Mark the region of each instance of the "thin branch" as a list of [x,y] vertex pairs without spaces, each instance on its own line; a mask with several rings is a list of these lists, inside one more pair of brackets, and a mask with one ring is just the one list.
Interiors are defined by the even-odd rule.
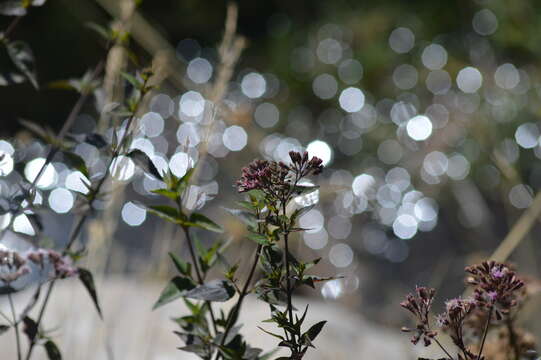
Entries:
[[10,305],[13,321],[16,340],[17,354],[17,359],[20,360],[22,359],[21,347],[19,330],[15,308],[13,302],[12,295],[8,294],[9,305]]
[[482,340],[477,358],[477,360],[480,360],[484,346],[485,342],[487,336],[490,323],[491,320],[494,307],[494,305],[491,305],[486,323],[485,325],[484,332],[482,339]]
[[454,360],[454,359],[449,353],[443,346],[435,337],[434,339],[433,339],[443,352],[448,356],[450,360]]

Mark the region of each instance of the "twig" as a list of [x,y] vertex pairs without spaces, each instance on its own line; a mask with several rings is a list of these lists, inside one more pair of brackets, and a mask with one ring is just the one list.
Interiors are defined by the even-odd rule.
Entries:
[[489,310],[489,312],[487,320],[485,325],[484,332],[482,339],[482,340],[477,358],[477,360],[480,360],[484,346],[485,342],[487,336],[490,323],[492,316],[494,305],[492,304]]
[[8,298],[11,310],[13,321],[16,340],[17,354],[17,359],[20,360],[22,359],[21,347],[20,340],[20,336],[19,332],[18,325],[15,308],[13,302],[12,295],[8,293]]
[[[231,311],[227,321],[226,327],[219,345],[220,347],[224,345],[227,337],[231,329],[237,320],[239,311],[242,305],[243,300],[248,293],[248,289],[251,282],[261,255],[262,245],[258,244],[255,254],[255,257],[247,279],[239,295],[237,302]],[[215,360],[217,360],[220,356],[219,350],[216,355]]]
[[18,16],[14,18],[8,26],[6,30],[3,34],[3,38],[7,39],[15,29],[20,22],[22,18],[22,16]]
[[450,360],[454,360],[454,359],[443,346],[435,337],[434,339],[433,339],[443,352],[448,356]]

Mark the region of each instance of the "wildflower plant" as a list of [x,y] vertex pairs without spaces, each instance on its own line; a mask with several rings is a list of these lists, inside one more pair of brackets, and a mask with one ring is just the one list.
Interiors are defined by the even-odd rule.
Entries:
[[[525,300],[524,291],[525,282],[506,264],[493,261],[487,261],[477,265],[470,266],[465,269],[467,274],[466,283],[473,288],[473,296],[466,298],[458,297],[445,302],[445,311],[435,317],[436,326],[449,335],[456,347],[457,353],[455,357],[437,340],[438,332],[432,325],[430,319],[432,304],[435,294],[435,289],[420,287],[416,288],[416,295],[409,294],[400,305],[413,314],[416,319],[416,328],[403,327],[402,332],[413,333],[411,342],[416,345],[422,338],[424,346],[428,346],[435,342],[446,355],[444,359],[477,360],[487,359],[483,353],[489,332],[493,331],[498,333],[496,342],[505,343],[510,348],[505,351],[511,354],[506,359],[518,360],[533,353],[533,344],[522,339],[524,332],[515,328],[514,319],[519,304]],[[502,332],[503,327],[506,331]]]
[[[308,176],[320,174],[322,170],[322,161],[315,157],[309,158],[307,153],[290,152],[290,164],[263,160],[255,160],[242,170],[242,175],[236,184],[238,192],[246,194],[246,200],[238,202],[240,209],[226,209],[247,224],[247,238],[257,243],[249,273],[243,284],[236,274],[240,264],[224,267],[223,275],[224,279],[207,281],[207,276],[210,270],[222,263],[224,247],[219,240],[206,249],[192,234],[192,229],[199,228],[220,233],[222,228],[200,213],[189,213],[183,207],[182,199],[195,169],[191,169],[180,179],[169,172],[162,177],[165,187],[154,192],[169,200],[176,206],[146,205],[149,211],[179,226],[184,233],[190,254],[191,262],[185,262],[178,256],[171,253],[171,258],[178,272],[164,289],[154,307],[156,308],[182,297],[191,314],[173,319],[181,328],[176,333],[186,344],[179,349],[197,354],[201,359],[240,359],[261,360],[270,358],[272,353],[262,354],[262,350],[251,347],[240,333],[241,326],[237,322],[245,297],[251,293],[257,294],[258,298],[270,305],[271,317],[265,321],[274,323],[283,331],[283,335],[261,330],[279,339],[278,345],[289,349],[291,355],[279,359],[302,359],[324,326],[325,321],[319,322],[307,329],[302,326],[307,317],[308,306],[299,317],[291,301],[295,288],[306,285],[314,288],[314,282],[331,279],[318,277],[305,273],[320,260],[308,262],[298,261],[289,250],[290,234],[304,230],[296,226],[297,218],[312,208],[311,206],[290,211],[289,206],[295,197],[316,190],[317,186],[300,186],[300,181]],[[216,311],[215,304],[230,299],[237,295],[236,304],[228,312]],[[252,283],[259,264],[262,275],[256,283]]]

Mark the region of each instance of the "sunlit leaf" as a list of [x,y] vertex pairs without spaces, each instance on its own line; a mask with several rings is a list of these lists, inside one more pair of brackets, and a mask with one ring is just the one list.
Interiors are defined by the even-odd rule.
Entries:
[[146,153],[138,149],[135,149],[129,152],[127,156],[131,158],[144,172],[149,174],[162,181],[162,176]]
[[185,223],[189,226],[193,226],[205,229],[211,231],[220,233],[224,231],[221,227],[205,216],[201,214],[197,213],[193,213],[190,217],[188,223]]
[[235,293],[235,289],[228,281],[222,280],[216,280],[200,285],[189,291],[184,295],[185,297],[200,300],[222,302],[226,301],[233,297]]

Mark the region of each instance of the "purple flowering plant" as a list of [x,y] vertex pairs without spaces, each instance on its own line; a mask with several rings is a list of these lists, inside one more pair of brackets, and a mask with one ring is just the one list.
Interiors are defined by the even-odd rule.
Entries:
[[[267,322],[275,323],[284,333],[276,334],[261,328],[261,330],[280,340],[277,346],[289,348],[290,355],[278,359],[302,359],[324,326],[326,321],[319,322],[306,329],[302,328],[307,316],[307,307],[299,318],[293,305],[292,297],[295,289],[301,286],[314,287],[316,282],[332,279],[308,275],[306,271],[318,263],[319,258],[306,263],[296,259],[290,251],[291,234],[305,230],[296,225],[298,217],[310,210],[314,205],[298,208],[293,203],[295,197],[317,190],[317,186],[300,184],[306,177],[320,174],[323,169],[322,160],[316,157],[309,158],[308,152],[302,153],[291,151],[289,163],[261,160],[255,160],[243,169],[240,179],[235,183],[238,192],[246,195],[246,200],[237,202],[239,209],[224,209],[238,218],[247,226],[247,239],[255,242],[256,246],[247,277],[241,282],[237,273],[240,264],[228,265],[223,261],[225,248],[222,242],[217,241],[209,248],[205,248],[194,234],[195,227],[220,233],[222,228],[203,215],[184,209],[182,198],[195,169],[191,169],[181,179],[169,172],[163,178],[166,188],[155,190],[155,193],[170,199],[176,206],[154,205],[146,206],[150,212],[178,225],[183,230],[190,253],[190,262],[185,262],[173,253],[169,254],[179,274],[170,280],[155,304],[156,308],[181,298],[190,310],[191,314],[174,319],[181,329],[175,333],[185,342],[181,350],[194,353],[203,359],[226,360],[240,359],[259,360],[270,359],[274,352],[263,354],[261,349],[251,347],[241,334],[237,322],[245,297],[253,293],[261,300],[269,304],[271,315]],[[215,304],[226,301],[237,296],[235,304],[228,312],[218,311]],[[223,279],[207,280],[210,270],[222,265]],[[254,282],[258,268],[260,273],[258,280]]]
[[[473,295],[466,298],[459,297],[446,301],[444,312],[435,316],[436,327],[431,324],[430,315],[435,294],[435,289],[417,286],[415,294],[408,294],[405,300],[399,304],[415,316],[416,324],[415,328],[403,327],[401,331],[412,334],[411,342],[415,345],[422,340],[423,346],[429,346],[434,342],[443,352],[448,360],[477,360],[490,359],[484,353],[487,337],[490,332],[494,332],[496,341],[507,344],[510,355],[508,359],[519,360],[535,354],[531,342],[520,339],[523,333],[515,328],[514,320],[521,303],[525,298],[525,282],[506,264],[493,261],[486,261],[480,264],[464,268],[467,274],[466,285],[473,287]],[[449,335],[453,343],[456,347],[456,351],[448,351],[438,339],[439,332],[436,328]]]

